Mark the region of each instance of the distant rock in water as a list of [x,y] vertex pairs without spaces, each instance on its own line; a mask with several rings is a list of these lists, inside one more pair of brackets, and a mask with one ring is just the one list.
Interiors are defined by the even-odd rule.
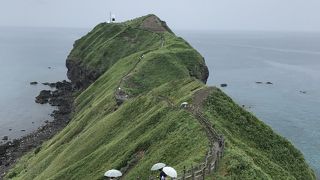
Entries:
[[261,81],[257,81],[256,84],[262,84],[262,82]]
[[56,86],[56,83],[52,83],[47,82],[43,83],[42,84],[50,87],[53,88]]
[[49,103],[50,104],[53,106],[59,106],[67,102],[66,101],[70,98],[65,98],[64,95],[66,95],[66,92],[70,92],[73,90],[71,82],[66,81],[64,80],[65,81],[55,83],[51,83],[45,82],[47,83],[42,83],[43,85],[47,85],[51,87],[52,88],[56,88],[56,90],[54,91],[46,90],[42,90],[38,96],[36,98],[35,102],[41,104]]
[[305,91],[298,91],[303,94],[307,94],[307,92]]
[[2,139],[3,141],[7,141],[8,140],[8,136],[4,136]]
[[221,87],[227,87],[228,85],[224,83],[225,84],[220,84]]
[[274,83],[270,82],[266,82],[266,84],[272,85]]
[[30,82],[30,85],[37,85],[39,83],[35,81],[34,82]]

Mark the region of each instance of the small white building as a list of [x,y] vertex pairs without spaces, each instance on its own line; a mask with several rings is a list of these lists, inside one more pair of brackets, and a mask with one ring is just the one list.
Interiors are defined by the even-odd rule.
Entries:
[[116,17],[114,13],[113,15],[110,11],[109,18],[109,20],[107,20],[107,23],[115,23],[116,21]]

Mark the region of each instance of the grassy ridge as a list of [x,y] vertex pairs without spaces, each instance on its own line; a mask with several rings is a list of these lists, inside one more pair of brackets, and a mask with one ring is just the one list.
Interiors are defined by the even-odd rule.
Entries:
[[[141,23],[150,16],[146,16],[123,23],[109,24],[102,23],[88,34],[76,42],[74,48],[68,58],[81,62],[83,66],[100,71],[102,75],[76,98],[74,117],[67,127],[53,138],[43,144],[40,151],[30,153],[23,157],[9,173],[6,178],[26,180],[59,179],[102,179],[105,171],[112,168],[122,169],[125,174],[125,179],[147,178],[150,173],[149,169],[155,163],[160,161],[165,162],[180,171],[186,165],[196,164],[203,161],[208,148],[208,140],[200,124],[190,113],[177,107],[181,102],[190,101],[197,90],[207,87],[203,83],[206,79],[206,67],[202,56],[186,42],[169,31],[157,33],[140,28]],[[275,178],[291,178],[312,177],[312,172],[305,163],[303,157],[289,142],[272,132],[270,128],[236,105],[220,91],[216,90],[214,94],[207,100],[206,114],[218,130],[225,135],[228,143],[226,153],[218,173],[213,176],[220,178],[243,179],[251,177],[270,179]],[[129,100],[118,106],[114,96],[115,91],[119,86],[130,96]],[[283,149],[289,150],[278,154],[272,152],[274,145],[277,152]],[[260,131],[248,131],[256,128]],[[240,118],[241,121],[232,121]]]
[[[106,170],[112,168],[127,170],[125,176],[129,179],[134,179],[139,176],[145,180],[149,175],[152,164],[159,161],[166,162],[180,170],[185,165],[195,164],[203,161],[208,147],[208,141],[197,120],[190,114],[178,108],[173,108],[170,103],[173,102],[177,104],[191,97],[194,91],[203,86],[202,82],[191,77],[188,69],[174,53],[168,54],[168,52],[184,48],[194,54],[195,61],[204,64],[202,57],[186,43],[170,33],[155,33],[122,24],[100,24],[89,34],[75,43],[75,48],[68,57],[80,60],[88,67],[100,69],[106,72],[99,79],[77,97],[75,101],[75,116],[68,126],[51,140],[45,143],[38,154],[31,153],[24,157],[8,176],[17,179],[29,180],[34,179],[101,179]],[[126,89],[132,98],[119,107],[117,106],[114,93],[122,79],[136,64],[142,54],[146,54],[141,62],[121,85]],[[166,45],[162,47],[162,38]],[[177,88],[176,92],[169,91]]]
[[205,103],[206,109],[206,114],[212,122],[215,128],[223,134],[227,140],[226,150],[223,162],[220,166],[219,170],[215,177],[218,179],[300,179],[302,180],[315,179],[314,173],[305,161],[302,154],[289,142],[284,138],[274,133],[271,128],[266,125],[251,114],[236,104],[226,95],[220,90],[215,88]]

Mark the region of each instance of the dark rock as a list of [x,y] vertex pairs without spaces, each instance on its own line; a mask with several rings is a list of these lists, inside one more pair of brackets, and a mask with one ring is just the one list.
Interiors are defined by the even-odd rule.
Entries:
[[0,145],[0,156],[4,156],[2,155],[6,154],[6,150],[8,149],[8,145],[6,144],[2,144],[4,145]]
[[270,82],[266,82],[266,84],[272,85],[274,83]]
[[55,88],[56,87],[56,83],[50,83],[46,82],[41,84],[48,86],[52,88]]
[[55,87],[59,90],[67,91],[71,91],[72,90],[72,86],[71,82],[68,82],[64,80],[65,81],[59,82],[57,82]]
[[[204,83],[206,84],[207,80],[209,76],[209,71],[207,66],[203,63],[204,64],[200,63],[194,66],[190,66],[188,67],[189,73],[190,76],[200,80]],[[203,57],[203,62],[205,61]],[[199,68],[194,68],[197,67],[198,67],[199,65]]]
[[12,129],[9,129],[9,131],[12,131]]
[[228,85],[224,83],[225,84],[220,84],[221,87],[227,87]]
[[20,142],[18,139],[14,139],[12,142],[12,146],[16,147],[17,146],[21,143]]
[[257,80],[256,84],[262,84],[262,82],[258,81]]
[[72,86],[76,89],[84,89],[94,82],[103,72],[100,72],[94,69],[90,69],[83,65],[80,60],[71,59],[67,59],[66,62],[66,66],[68,70],[67,73],[68,78],[71,80],[72,84]]
[[307,94],[307,92],[305,91],[298,91],[303,94]]
[[30,82],[30,85],[37,85],[39,83],[35,81],[34,82]]
[[[199,77],[202,82],[206,84],[207,82],[207,80],[209,76],[209,70],[207,66],[206,67],[205,63],[204,63],[200,65],[200,70],[201,74],[200,72],[200,77]],[[205,60],[203,57],[203,62],[205,62]]]
[[24,131],[27,131],[23,129],[19,131],[26,132]]
[[2,139],[2,140],[7,141],[8,140],[8,136],[4,136]]
[[51,67],[48,67],[48,69],[51,69]]
[[47,90],[42,90],[38,96],[36,98],[35,102],[41,104],[49,103],[48,102],[49,100],[52,96],[51,91]]
[[60,106],[67,103],[65,99],[65,98],[57,96],[59,97],[57,97],[53,96],[56,98],[52,98],[49,100],[49,104],[53,106]]

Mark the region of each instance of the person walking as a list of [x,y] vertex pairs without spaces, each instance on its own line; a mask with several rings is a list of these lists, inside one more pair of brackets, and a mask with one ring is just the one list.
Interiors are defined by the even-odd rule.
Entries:
[[160,171],[160,180],[166,180],[167,175],[164,173],[162,169],[158,170]]

